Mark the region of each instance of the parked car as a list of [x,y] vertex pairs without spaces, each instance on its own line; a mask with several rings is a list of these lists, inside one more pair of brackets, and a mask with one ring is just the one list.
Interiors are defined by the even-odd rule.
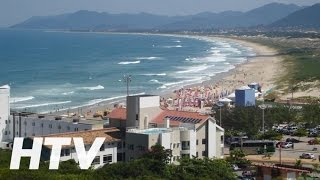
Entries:
[[237,166],[239,165],[233,164],[231,165],[233,170],[236,171],[237,171],[241,169]]
[[281,145],[283,145],[287,142],[277,142],[276,144],[276,148],[279,148],[283,146]]
[[286,142],[298,143],[301,142],[301,141],[294,138],[288,138],[287,137]]
[[293,147],[293,143],[291,142],[287,142],[281,146],[283,147],[281,148],[292,148]]
[[299,157],[302,159],[315,159],[315,155],[311,153],[304,153]]
[[320,144],[320,141],[317,139],[312,139],[308,141],[308,144],[311,145]]

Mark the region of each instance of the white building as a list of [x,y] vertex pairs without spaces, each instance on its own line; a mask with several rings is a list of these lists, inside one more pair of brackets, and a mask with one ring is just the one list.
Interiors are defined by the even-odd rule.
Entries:
[[110,124],[110,128],[114,126],[124,130],[126,128],[126,160],[131,160],[137,158],[152,146],[159,143],[167,149],[171,149],[173,154],[172,162],[177,161],[180,157],[185,156],[193,157],[194,156],[201,158],[205,157],[214,158],[223,158],[224,138],[224,129],[217,125],[213,117],[195,112],[174,111],[162,109],[160,107],[160,100],[159,96],[142,95],[144,96],[129,96],[127,99],[127,109],[120,108],[113,111],[108,115]]
[[10,115],[10,88],[7,84],[6,86],[0,86],[0,143],[1,141],[0,148],[11,148],[14,137],[24,137],[41,136],[58,133],[69,132],[83,131],[97,129],[102,129],[104,123],[102,120],[90,119],[86,119],[75,117],[65,117],[50,115],[42,115],[30,113],[17,113],[15,112]]
[[[119,129],[115,128],[108,128],[104,129],[92,130],[75,132],[63,133],[53,134],[41,137],[47,138],[45,137],[69,137],[74,138],[72,137],[82,138],[85,146],[86,151],[89,151],[93,143],[97,137],[102,137],[106,138],[105,143],[101,146],[100,150],[97,154],[92,163],[92,168],[98,168],[104,166],[102,165],[118,162],[124,160],[124,151],[123,147],[122,134]],[[60,161],[65,161],[73,159],[78,163],[78,157],[72,141],[71,146],[63,146],[60,157]],[[51,152],[51,146],[43,146],[42,151],[41,158],[44,160],[49,160]],[[31,148],[33,143],[32,138],[27,138],[25,143],[24,148]]]
[[8,140],[6,135],[6,128],[9,121],[10,111],[10,87],[7,85],[0,87],[0,148],[6,148],[7,144],[9,144],[5,142]]

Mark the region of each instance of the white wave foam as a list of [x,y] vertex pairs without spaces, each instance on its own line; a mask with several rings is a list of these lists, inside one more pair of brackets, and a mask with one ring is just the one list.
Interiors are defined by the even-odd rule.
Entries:
[[104,86],[100,85],[92,87],[82,87],[78,89],[87,90],[92,90],[90,91],[96,90],[100,90],[104,89]]
[[138,57],[134,59],[141,60],[159,60],[163,58],[159,57],[156,57],[150,56],[152,57]]
[[117,64],[121,65],[125,65],[134,64],[138,64],[142,61],[139,60],[137,61],[130,61],[120,62]]
[[161,46],[164,48],[182,48],[184,46],[180,45],[175,45],[171,46]]
[[193,66],[185,68],[187,70],[180,71],[175,72],[179,74],[186,73],[194,73],[206,70],[209,66],[206,64],[202,64],[204,65],[194,66]]
[[190,85],[196,83],[200,83],[202,82],[204,77],[199,77],[195,78],[189,79],[178,81],[179,82],[174,82],[166,83],[156,89],[164,89],[176,87],[183,85],[182,86]]
[[69,95],[74,94],[74,91],[72,91],[68,92],[62,93],[62,95]]
[[177,40],[173,42],[180,43],[182,42],[180,40]]
[[168,74],[164,73],[160,73],[158,74],[143,74],[141,75],[148,76],[166,76]]
[[151,79],[150,82],[157,83],[161,83],[156,79]]
[[64,101],[62,102],[54,102],[39,104],[29,105],[17,107],[15,108],[17,109],[32,108],[46,106],[54,105],[67,104],[73,102],[71,101]]
[[34,97],[32,96],[29,96],[25,97],[14,97],[10,98],[10,103],[15,103],[19,102],[28,101],[34,99]]

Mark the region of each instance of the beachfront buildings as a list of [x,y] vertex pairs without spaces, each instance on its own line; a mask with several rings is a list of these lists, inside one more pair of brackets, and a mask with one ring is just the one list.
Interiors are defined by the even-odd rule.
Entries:
[[256,102],[255,89],[251,88],[248,86],[244,86],[235,90],[235,105],[238,106],[245,106],[243,107],[251,106],[255,106]]
[[103,120],[88,119],[84,119],[77,117],[66,117],[50,115],[42,115],[31,113],[16,113],[14,112],[10,114],[10,87],[6,85],[6,86],[0,86],[0,142],[1,140],[0,148],[11,148],[14,137],[21,137],[42,136],[50,134],[69,132],[86,131],[86,130],[101,129],[103,128]]
[[141,96],[131,96],[127,97],[127,107],[113,110],[108,116],[110,124],[110,127],[117,127],[125,131],[126,152],[125,157],[127,161],[138,158],[155,144],[159,144],[166,148],[172,150],[172,158],[171,160],[174,164],[179,158],[187,156],[191,157],[195,156],[201,158],[205,157],[214,158],[222,158],[224,153],[223,151],[224,145],[224,129],[217,125],[213,117],[195,112],[173,111],[160,108],[160,96],[144,95]]
[[[40,136],[44,138],[55,137],[61,137],[59,138],[67,137],[71,137],[82,138],[85,146],[85,150],[88,152],[97,137],[101,137],[105,138],[105,142],[100,148],[99,152],[96,155],[92,163],[91,164],[93,168],[97,168],[101,167],[106,164],[109,164],[121,161],[123,161],[125,153],[123,138],[123,133],[119,129],[115,128],[108,128],[102,129],[83,131],[73,132],[60,133],[43,136]],[[71,145],[62,147],[60,155],[60,161],[66,161],[72,159],[79,163],[78,157],[72,140]],[[46,161],[50,160],[51,150],[52,147],[43,145],[42,149],[41,158],[42,160]],[[24,148],[32,148],[33,138],[26,138],[24,144]]]
[[0,87],[0,148],[4,148],[6,147],[8,143],[6,143],[8,139],[6,132],[7,128],[7,123],[9,122],[10,110],[10,87],[7,85]]

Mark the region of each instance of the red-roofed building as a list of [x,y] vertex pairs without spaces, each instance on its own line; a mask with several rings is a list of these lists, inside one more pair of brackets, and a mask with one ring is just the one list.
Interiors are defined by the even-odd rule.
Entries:
[[116,127],[126,131],[126,142],[127,146],[126,155],[126,160],[131,160],[137,158],[153,145],[159,143],[167,149],[171,149],[173,153],[172,163],[176,162],[182,156],[196,156],[200,158],[206,157],[213,158],[221,158],[224,154],[223,150],[224,146],[224,129],[217,125],[215,119],[208,115],[204,115],[197,112],[176,111],[168,110],[164,110],[160,108],[160,96],[144,95],[142,96],[131,96],[127,97],[127,108],[114,109],[108,116],[111,127]]

